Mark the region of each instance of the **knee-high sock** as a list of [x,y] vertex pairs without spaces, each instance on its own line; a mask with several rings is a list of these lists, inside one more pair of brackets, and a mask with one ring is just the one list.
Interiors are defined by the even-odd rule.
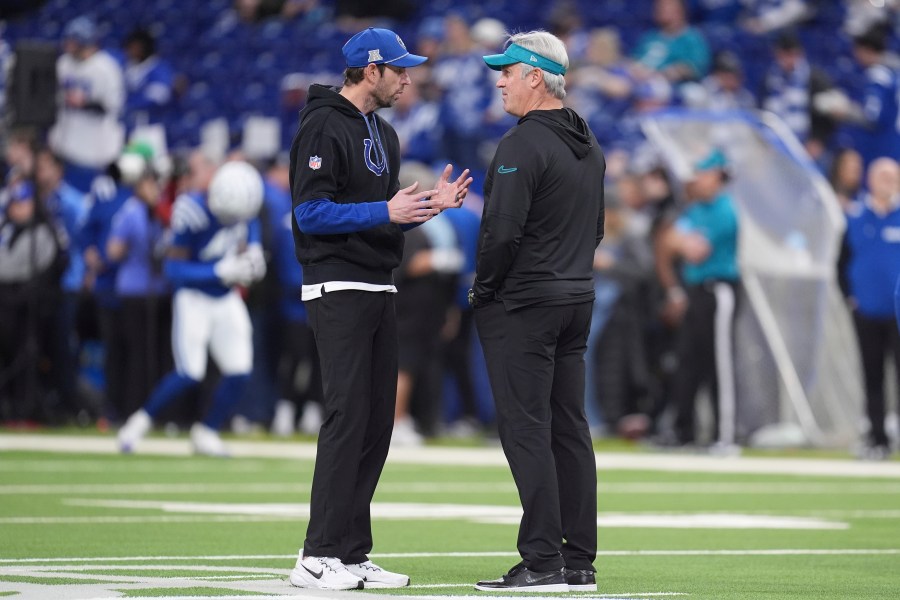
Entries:
[[150,416],[155,418],[163,409],[182,394],[193,387],[197,386],[200,382],[177,372],[173,371],[163,378],[154,389],[144,407],[144,409]]
[[215,430],[219,430],[231,414],[234,408],[244,391],[249,380],[249,374],[223,376],[214,394],[213,402],[203,421],[205,425]]

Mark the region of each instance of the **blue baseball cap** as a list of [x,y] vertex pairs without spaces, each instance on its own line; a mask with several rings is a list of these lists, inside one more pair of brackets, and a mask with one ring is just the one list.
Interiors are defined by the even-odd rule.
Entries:
[[390,30],[370,27],[356,34],[347,41],[343,47],[342,51],[348,67],[364,67],[369,64],[383,64],[405,68],[419,65],[426,61],[426,57],[409,53],[400,36]]
[[91,19],[85,16],[80,16],[67,23],[63,31],[63,39],[71,39],[83,44],[95,43],[99,38],[97,27]]
[[502,54],[495,54],[482,57],[484,61],[492,70],[499,71],[506,66],[517,63],[523,63],[531,66],[540,68],[552,74],[563,75],[566,73],[566,67],[539,54],[523,47],[517,44],[510,44]]

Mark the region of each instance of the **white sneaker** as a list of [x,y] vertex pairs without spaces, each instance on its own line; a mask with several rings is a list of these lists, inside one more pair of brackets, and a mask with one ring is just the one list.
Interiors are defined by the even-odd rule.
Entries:
[[198,422],[193,424],[190,430],[190,437],[193,449],[196,454],[219,457],[226,457],[230,454],[227,448],[217,432],[201,423]]
[[312,401],[308,401],[305,405],[300,421],[300,429],[304,434],[311,435],[318,435],[323,423],[323,413],[321,405],[317,402]]
[[345,565],[346,569],[353,575],[363,580],[363,588],[397,588],[409,586],[411,580],[407,575],[388,571],[368,560],[361,563]]
[[279,400],[276,405],[271,428],[273,435],[281,437],[289,437],[294,434],[295,430],[296,410],[294,403],[288,400]]
[[129,416],[124,425],[119,430],[117,438],[120,451],[123,453],[129,453],[133,452],[135,447],[152,428],[152,419],[145,410],[141,409]]
[[391,441],[391,446],[402,447],[416,447],[424,445],[424,437],[416,431],[412,418],[408,417],[404,417],[395,421],[394,423]]
[[363,589],[363,580],[352,574],[338,558],[330,557],[303,557],[302,551],[290,576],[290,582],[293,586],[303,588],[313,588],[335,590]]

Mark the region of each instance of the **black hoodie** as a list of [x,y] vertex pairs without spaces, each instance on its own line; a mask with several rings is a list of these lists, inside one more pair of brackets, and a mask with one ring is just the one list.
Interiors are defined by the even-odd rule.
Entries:
[[587,302],[593,299],[593,255],[603,235],[605,159],[596,139],[583,119],[570,109],[529,111],[502,139],[489,169],[484,186],[485,204],[480,234],[474,290],[476,306],[499,298],[508,310],[533,305],[551,306]]
[[[300,112],[300,125],[292,143],[290,183],[294,208],[305,201],[325,199],[338,203],[366,203],[390,200],[399,189],[398,178],[400,155],[398,138],[393,128],[374,113],[365,116],[335,88],[313,85],[309,88],[308,105]],[[296,220],[292,218],[296,257],[303,267],[304,285],[332,281],[348,281],[378,284],[392,284],[392,269],[398,266],[402,258],[404,237],[399,225],[388,223],[353,233],[329,235],[311,235],[299,231]]]

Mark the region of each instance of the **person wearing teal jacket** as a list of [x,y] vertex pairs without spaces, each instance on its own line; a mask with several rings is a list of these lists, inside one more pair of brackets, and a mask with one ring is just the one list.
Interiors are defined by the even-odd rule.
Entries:
[[717,426],[715,441],[723,450],[733,449],[735,442],[735,400],[733,358],[733,329],[739,274],[737,259],[738,239],[738,214],[733,199],[725,189],[728,177],[726,156],[719,150],[714,150],[694,166],[694,175],[685,188],[691,202],[669,229],[662,243],[668,248],[670,273],[676,260],[680,260],[679,283],[663,282],[667,289],[668,309],[679,324],[676,339],[676,352],[679,364],[672,386],[672,401],[675,412],[675,442],[680,445],[695,443],[695,399],[700,388],[709,385],[714,404]]

